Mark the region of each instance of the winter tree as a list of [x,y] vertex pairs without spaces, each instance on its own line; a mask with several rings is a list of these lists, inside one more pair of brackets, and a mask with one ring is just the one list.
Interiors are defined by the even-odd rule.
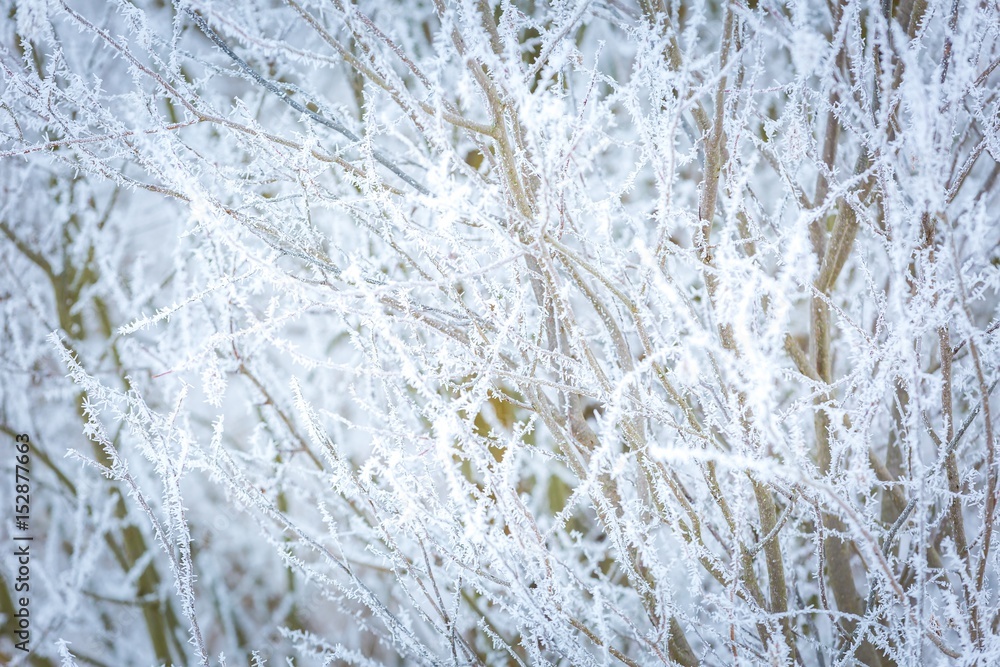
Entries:
[[[997,391],[1000,369],[1000,5],[994,0],[578,0],[563,2],[493,0],[13,0],[0,27],[0,424],[4,432],[0,662],[23,665],[988,665],[1000,662]],[[16,646],[17,564],[13,554],[15,437],[30,434],[31,651]]]

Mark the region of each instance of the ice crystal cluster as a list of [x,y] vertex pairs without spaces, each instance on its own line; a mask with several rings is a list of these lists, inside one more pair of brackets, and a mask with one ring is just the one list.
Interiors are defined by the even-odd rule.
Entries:
[[[3,431],[0,662],[21,665],[659,665],[1000,665],[999,391],[1000,347],[1000,3],[983,0],[6,0],[0,25],[0,422]],[[16,434],[31,434],[31,653],[12,642],[16,563],[8,553]]]

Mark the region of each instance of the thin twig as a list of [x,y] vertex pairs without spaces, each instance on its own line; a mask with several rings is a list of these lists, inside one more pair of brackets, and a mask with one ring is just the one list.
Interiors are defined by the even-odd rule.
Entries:
[[[316,122],[337,132],[355,143],[363,143],[361,138],[337,120],[326,117],[308,108],[294,99],[278,86],[264,77],[233,51],[223,39],[210,27],[205,19],[186,6],[182,10],[189,15],[207,37],[212,41],[248,76],[295,110],[309,117]],[[430,192],[412,177],[401,170],[387,155],[377,148],[371,146],[371,154],[374,159],[416,190],[422,195],[429,196]]]

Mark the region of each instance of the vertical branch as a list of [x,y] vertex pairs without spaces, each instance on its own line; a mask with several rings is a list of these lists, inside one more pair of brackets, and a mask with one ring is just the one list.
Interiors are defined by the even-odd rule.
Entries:
[[[968,547],[961,501],[961,481],[956,457],[954,451],[949,451],[945,459],[945,468],[951,500],[947,509],[949,520],[949,527],[957,552],[965,567],[965,575],[963,583],[963,592],[967,609],[970,615],[969,624],[970,635],[978,645],[981,640],[979,633],[978,606],[972,595],[973,567]],[[950,341],[949,327],[945,325],[938,329],[942,381],[941,398],[942,412],[946,425],[946,442],[950,443],[955,435],[952,390],[952,347]]]
[[[810,351],[818,378],[827,385],[832,384],[831,327],[829,294],[850,253],[858,226],[856,214],[851,205],[842,199],[838,207],[838,215],[825,252],[810,304]],[[855,585],[851,562],[852,550],[850,542],[842,537],[846,532],[846,527],[840,517],[832,513],[824,513],[823,521],[826,538],[823,545],[825,561],[829,570],[829,581],[837,607],[842,613],[859,618],[865,613],[865,603]],[[833,472],[830,439],[830,420],[824,406],[834,400],[833,392],[829,390],[815,398],[814,433],[820,473],[826,477]],[[871,667],[878,667],[883,663],[871,643],[864,640],[856,652],[860,661]],[[853,635],[857,627],[857,620],[845,619],[842,624],[848,635]],[[861,173],[867,164],[863,153],[854,172]]]
[[727,78],[726,73],[733,34],[733,15],[726,4],[724,8],[725,16],[719,58],[719,80],[716,87],[712,128],[705,142],[702,180],[699,198],[698,215],[700,223],[699,235],[696,243],[701,261],[710,268],[713,264],[713,255],[711,249],[711,230],[715,213],[718,190],[718,184],[722,167],[722,152],[725,141],[724,118],[725,95]]
[[[717,307],[716,298],[718,287],[714,254],[712,250],[711,236],[723,163],[723,151],[726,140],[724,123],[725,95],[727,88],[729,60],[731,55],[735,24],[733,13],[726,5],[719,59],[719,79],[715,90],[713,124],[704,145],[704,159],[698,209],[699,229],[695,242],[709,295],[709,301],[713,308]],[[784,640],[791,654],[797,659],[798,653],[791,621],[787,614],[787,585],[785,579],[784,561],[778,536],[776,535],[764,543],[765,565],[767,570],[771,613],[779,616]],[[762,533],[767,536],[775,529],[777,512],[773,494],[765,485],[752,481]],[[720,322],[719,333],[724,349],[740,356],[729,322]],[[741,426],[745,437],[750,440],[750,418],[745,395],[738,391]],[[743,569],[743,576],[750,580],[755,577],[752,566],[748,563]]]
[[970,336],[969,347],[973,361],[980,394],[980,404],[983,414],[987,456],[986,462],[987,482],[982,532],[979,540],[982,545],[982,552],[978,564],[975,583],[977,592],[982,592],[985,581],[987,563],[991,546],[997,505],[998,476],[996,468],[996,451],[990,403],[990,396],[977,345]]

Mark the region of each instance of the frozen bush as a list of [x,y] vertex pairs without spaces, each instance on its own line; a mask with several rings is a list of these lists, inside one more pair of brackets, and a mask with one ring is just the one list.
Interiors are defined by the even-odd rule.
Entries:
[[[0,638],[0,654],[17,664],[178,665],[983,665],[1000,663],[995,385],[1000,377],[1000,187],[1000,4],[976,0],[745,1],[284,0],[14,1],[0,35],[0,285],[3,335],[0,421],[7,436],[30,432],[33,448],[33,654]],[[13,565],[5,560],[0,610],[10,622]]]

